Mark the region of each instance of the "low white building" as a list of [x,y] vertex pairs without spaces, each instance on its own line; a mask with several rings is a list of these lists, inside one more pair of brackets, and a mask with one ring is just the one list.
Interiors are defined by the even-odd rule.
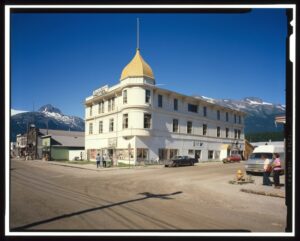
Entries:
[[[85,100],[85,120],[86,124],[85,141],[85,147],[88,159],[94,160],[98,152],[111,156],[115,163],[120,162],[129,162],[137,164],[142,161],[153,162],[170,158],[175,155],[183,155],[196,156],[200,161],[213,160],[221,160],[231,153],[232,148],[237,148],[242,152],[244,148],[244,121],[245,113],[240,111],[217,105],[204,100],[157,87],[151,67],[144,61],[138,48],[135,56],[122,72],[119,84],[110,87],[106,85],[94,91],[92,95]],[[128,154],[130,149],[130,160]]]

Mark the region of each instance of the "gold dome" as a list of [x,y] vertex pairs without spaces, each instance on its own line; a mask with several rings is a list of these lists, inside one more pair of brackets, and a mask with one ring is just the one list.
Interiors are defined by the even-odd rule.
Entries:
[[142,57],[138,48],[134,57],[128,65],[123,69],[120,80],[123,80],[128,77],[147,77],[153,79],[154,79],[154,76],[151,68]]

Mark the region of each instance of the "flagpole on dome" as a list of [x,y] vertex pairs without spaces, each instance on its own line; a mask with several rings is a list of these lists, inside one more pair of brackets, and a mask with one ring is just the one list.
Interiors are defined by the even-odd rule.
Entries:
[[139,50],[139,18],[137,18],[137,50]]

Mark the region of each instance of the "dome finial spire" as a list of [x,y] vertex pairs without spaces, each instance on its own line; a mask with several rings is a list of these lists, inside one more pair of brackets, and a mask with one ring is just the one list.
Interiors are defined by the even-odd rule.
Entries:
[[139,50],[139,18],[137,18],[137,50]]

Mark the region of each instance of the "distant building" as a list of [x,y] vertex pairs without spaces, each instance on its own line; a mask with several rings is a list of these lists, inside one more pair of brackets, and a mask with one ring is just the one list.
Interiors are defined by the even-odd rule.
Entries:
[[137,48],[135,56],[122,72],[119,84],[110,87],[104,86],[94,91],[92,95],[85,99],[85,148],[89,159],[95,159],[97,153],[107,154],[113,158],[114,162],[130,162],[135,163],[159,161],[171,158],[176,155],[186,155],[195,157],[200,160],[222,160],[234,149],[238,148],[241,154],[244,149],[244,112],[222,106],[200,99],[175,92],[170,90],[159,88],[156,83],[151,67],[146,63]]
[[243,156],[245,160],[248,160],[254,149],[254,147],[249,141],[245,139],[245,145],[244,152]]
[[27,145],[27,135],[25,134],[18,134],[16,137],[16,142],[17,156],[20,157],[25,157],[25,153]]
[[67,160],[82,159],[86,159],[84,152],[84,132],[75,131],[71,131],[51,130],[48,135],[41,136],[43,148],[42,155],[44,159],[53,160]]
[[284,141],[269,141],[265,142],[251,142],[251,144],[254,148],[258,146],[265,145],[269,145],[280,146],[284,146]]
[[278,116],[276,117],[275,118],[275,124],[285,124],[286,122],[286,117],[284,116]]
[[[73,159],[76,157],[86,159],[84,152],[84,132],[76,131],[67,131],[47,129],[40,129],[34,126],[35,125],[30,125],[28,129],[27,133],[22,134],[18,134],[16,138],[16,146],[17,152],[19,157],[29,159],[45,159],[47,153],[49,158],[51,157],[51,160],[56,159],[67,159],[65,160]],[[45,145],[46,141],[49,144]],[[80,156],[80,151],[82,153]]]

